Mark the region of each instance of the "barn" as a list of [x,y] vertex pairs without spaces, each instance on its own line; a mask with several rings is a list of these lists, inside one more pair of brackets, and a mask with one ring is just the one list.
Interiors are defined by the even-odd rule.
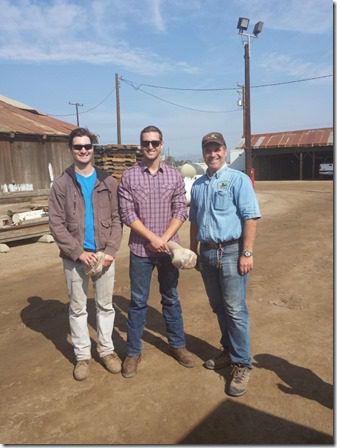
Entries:
[[47,116],[24,104],[0,95],[0,194],[13,191],[34,191],[48,189],[51,181],[51,175],[57,176],[71,163],[72,159],[68,149],[68,136],[75,125]]

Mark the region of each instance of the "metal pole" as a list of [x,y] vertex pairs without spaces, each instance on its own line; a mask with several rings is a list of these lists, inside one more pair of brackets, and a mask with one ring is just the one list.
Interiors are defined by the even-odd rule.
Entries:
[[251,128],[250,105],[250,41],[248,37],[248,41],[244,45],[245,71],[244,108],[245,106],[244,123],[245,149],[245,156],[246,174],[250,177],[252,166],[252,158],[251,135]]
[[119,77],[117,73],[115,75],[115,79],[116,99],[116,110],[117,130],[117,143],[120,144],[121,144],[121,131],[120,112],[120,105],[119,88],[120,86],[119,81]]

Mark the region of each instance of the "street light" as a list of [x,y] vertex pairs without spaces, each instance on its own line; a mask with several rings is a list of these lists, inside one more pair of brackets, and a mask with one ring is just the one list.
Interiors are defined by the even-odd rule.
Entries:
[[258,22],[255,25],[252,33],[248,33],[249,20],[248,18],[240,17],[238,21],[237,27],[244,43],[245,74],[244,97],[244,127],[245,149],[245,157],[246,173],[252,178],[252,158],[251,135],[250,103],[250,39],[258,37],[262,30],[263,24],[262,20]]

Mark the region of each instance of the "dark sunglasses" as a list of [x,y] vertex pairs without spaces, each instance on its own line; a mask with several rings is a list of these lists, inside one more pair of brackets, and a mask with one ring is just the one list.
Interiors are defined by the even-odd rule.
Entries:
[[91,150],[93,146],[92,144],[83,144],[85,145],[78,144],[74,144],[76,145],[72,145],[72,149],[74,150],[79,151],[83,148],[85,148],[85,150]]
[[150,145],[151,144],[153,148],[158,148],[161,143],[161,141],[159,140],[151,140],[147,141],[141,141],[141,146],[145,148],[148,148]]

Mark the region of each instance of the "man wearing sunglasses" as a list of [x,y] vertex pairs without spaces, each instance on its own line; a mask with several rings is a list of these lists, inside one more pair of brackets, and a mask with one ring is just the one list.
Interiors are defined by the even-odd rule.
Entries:
[[49,225],[62,257],[70,302],[69,309],[69,321],[76,362],[73,374],[75,379],[80,381],[88,378],[91,355],[91,345],[87,322],[87,294],[89,278],[88,273],[96,267],[101,253],[101,271],[91,276],[94,285],[95,293],[97,336],[97,351],[104,366],[112,373],[119,373],[121,369],[121,361],[115,352],[112,337],[115,313],[112,301],[115,270],[114,260],[122,238],[122,229],[118,209],[117,184],[113,177],[93,166],[93,142],[95,137],[85,128],[75,128],[69,136],[69,147],[74,163],[55,179],[50,192],[49,201]]
[[161,162],[160,157],[164,146],[162,132],[156,126],[148,126],[141,131],[140,142],[143,153],[143,161],[139,164],[128,169],[123,174],[118,193],[122,222],[131,228],[129,240],[130,256],[130,267],[131,299],[128,310],[127,333],[127,354],[122,367],[122,375],[126,378],[130,378],[136,375],[138,365],[141,359],[142,345],[142,337],[146,320],[147,309],[152,273],[155,267],[157,268],[163,315],[165,320],[170,354],[182,365],[189,368],[194,367],[193,357],[186,347],[181,305],[177,291],[179,273],[177,268],[172,265],[167,241],[178,241],[177,232],[187,218],[185,189],[183,180],[180,174],[176,169]]

